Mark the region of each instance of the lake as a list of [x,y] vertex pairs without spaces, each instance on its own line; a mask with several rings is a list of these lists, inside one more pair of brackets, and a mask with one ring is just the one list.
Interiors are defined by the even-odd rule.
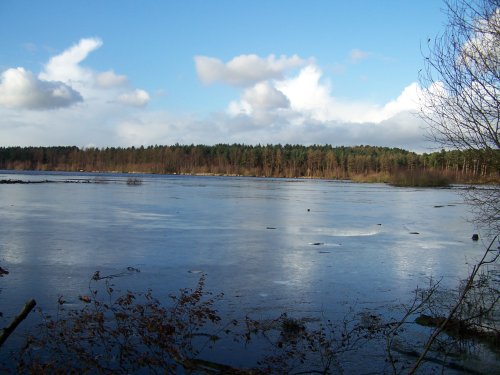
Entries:
[[0,265],[11,273],[1,280],[0,305],[4,315],[3,326],[29,298],[35,298],[44,311],[54,311],[58,297],[62,294],[69,303],[78,304],[78,295],[88,293],[89,280],[96,269],[103,274],[117,274],[133,266],[141,271],[128,274],[115,282],[139,290],[150,288],[159,296],[195,285],[201,273],[207,274],[207,290],[224,293],[223,314],[239,319],[248,315],[257,318],[275,317],[284,312],[292,316],[319,316],[338,317],[354,306],[359,312],[365,309],[393,317],[402,313],[396,307],[411,300],[414,288],[428,286],[430,278],[439,279],[444,287],[455,287],[470,271],[471,264],[483,254],[483,241],[473,242],[470,237],[478,231],[470,221],[469,208],[462,200],[459,188],[441,189],[399,188],[381,184],[359,184],[341,181],[197,176],[132,175],[142,180],[142,185],[130,186],[126,182],[131,175],[79,173],[17,172],[0,171],[0,179],[35,181],[69,181],[86,183],[0,184]]

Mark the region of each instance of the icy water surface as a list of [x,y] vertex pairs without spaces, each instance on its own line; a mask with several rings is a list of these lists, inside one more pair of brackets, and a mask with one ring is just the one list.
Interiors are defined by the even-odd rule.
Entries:
[[90,276],[98,269],[103,274],[118,273],[131,266],[142,271],[122,279],[124,283],[140,290],[151,287],[157,295],[165,295],[181,288],[194,286],[201,272],[207,274],[207,290],[224,293],[224,313],[239,318],[248,314],[256,318],[278,316],[282,311],[294,316],[342,315],[349,305],[389,313],[389,307],[410,300],[413,289],[428,284],[430,278],[442,278],[444,286],[455,286],[469,271],[468,264],[482,254],[484,244],[470,241],[475,228],[467,219],[468,211],[456,189],[426,189],[398,188],[380,184],[359,184],[333,181],[142,175],[143,185],[127,186],[127,175],[46,173],[14,174],[0,171],[0,179],[92,181],[90,183],[0,184],[0,264],[11,272],[1,280],[0,305],[7,321],[28,299],[34,297],[43,309],[51,311],[60,294],[75,304],[78,295],[86,292]]

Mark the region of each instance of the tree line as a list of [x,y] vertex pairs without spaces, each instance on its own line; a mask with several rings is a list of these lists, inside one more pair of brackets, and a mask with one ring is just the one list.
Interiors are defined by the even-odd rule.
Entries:
[[96,171],[152,173],[157,174],[209,174],[297,178],[301,177],[312,178],[344,179],[391,175],[409,171],[424,172],[428,171],[449,178],[454,182],[499,182],[500,158],[499,150],[453,150],[419,154],[398,148],[378,147],[371,146],[335,147],[328,145],[245,145],[241,144],[193,145],[175,145],[167,146],[86,148],[82,149],[74,146],[64,147],[0,147],[0,168],[10,170]]

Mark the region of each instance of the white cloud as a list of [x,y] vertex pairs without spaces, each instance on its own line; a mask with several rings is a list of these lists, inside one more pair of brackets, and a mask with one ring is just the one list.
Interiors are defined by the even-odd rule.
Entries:
[[133,108],[116,106],[111,107],[102,105],[87,107],[83,105],[60,111],[26,112],[22,119],[15,110],[2,110],[0,118],[0,138],[3,145],[76,145],[80,147],[91,144],[98,147],[167,144],[213,144],[220,143],[271,144],[284,143],[311,145],[309,144],[355,145],[364,144],[396,147],[427,152],[421,120],[405,111],[379,123],[350,123],[338,121],[321,122],[305,118],[291,112],[270,116],[270,121],[262,121],[254,116],[239,115],[234,117],[219,113],[210,116],[174,115],[165,111],[134,111]]
[[349,56],[351,62],[355,63],[368,58],[370,55],[370,53],[359,49],[354,49],[350,51]]
[[89,82],[93,79],[93,72],[89,69],[85,68],[79,65],[88,55],[91,52],[102,46],[102,41],[98,38],[87,38],[79,40],[79,42],[60,54],[51,58],[42,71],[39,76],[40,79],[47,80],[59,81],[71,84],[77,84]]
[[266,58],[262,58],[256,55],[251,54],[249,55],[240,55],[225,63],[218,59],[205,56],[195,56],[195,62],[196,70],[199,78],[203,83],[208,84],[219,81],[234,86],[249,86],[263,80],[282,78],[285,71],[298,66],[302,65],[306,62],[295,54],[291,57],[281,56],[277,59],[275,55],[270,55]]
[[458,58],[458,62],[468,65],[474,69],[482,70],[487,72],[492,71],[500,59],[500,45],[498,41],[499,37],[500,23],[500,8],[497,8],[489,18],[480,17],[475,23],[473,30],[475,30],[471,38],[466,41],[462,47]]
[[404,88],[401,94],[396,99],[389,102],[381,108],[368,113],[368,117],[375,122],[380,122],[391,118],[402,112],[416,112],[419,108],[419,100],[422,96],[423,91],[418,84],[414,82]]
[[321,72],[315,65],[308,65],[300,71],[298,76],[285,80],[276,83],[276,87],[287,97],[290,102],[290,106],[294,111],[305,114],[315,120],[324,121],[331,119],[333,116],[328,113],[333,104],[330,94],[330,86],[328,82],[320,84]]
[[0,106],[6,107],[32,109],[41,109],[67,107],[78,101],[92,101],[112,105],[118,103],[133,107],[145,107],[151,98],[145,90],[129,88],[127,76],[117,74],[112,70],[101,72],[95,71],[82,65],[88,54],[102,46],[102,41],[98,38],[87,38],[82,40],[49,60],[37,77],[32,73],[20,68],[7,70],[3,73],[0,88]]
[[290,103],[290,108],[304,121],[309,120],[323,122],[331,121],[352,122],[360,122],[371,121],[367,114],[377,108],[372,104],[368,103],[347,101],[336,98],[331,93],[331,86],[329,80],[323,81],[321,69],[314,65],[308,65],[302,69],[298,75],[275,83],[277,89],[281,91],[288,99]]
[[308,65],[301,70],[298,76],[276,82],[275,87],[289,99],[291,109],[300,114],[307,119],[323,122],[332,121],[359,123],[367,122],[378,123],[404,111],[412,111],[418,109],[418,85],[413,83],[403,90],[402,94],[396,99],[382,106],[376,104],[359,101],[348,101],[332,96],[330,82],[322,82],[322,71],[314,65]]
[[145,107],[148,103],[150,99],[150,98],[149,94],[145,91],[140,89],[137,89],[131,92],[127,92],[119,96],[118,101],[123,104],[132,106],[137,107]]
[[96,82],[99,87],[106,88],[111,88],[121,86],[127,83],[128,80],[126,76],[122,75],[117,75],[114,71],[110,70],[105,72],[99,73],[96,76]]
[[340,145],[368,144],[409,148],[422,150],[425,144],[422,120],[413,114],[418,108],[418,100],[423,90],[415,83],[411,83],[394,99],[384,104],[345,100],[334,95],[329,81],[324,79],[321,70],[315,65],[311,64],[303,68],[296,76],[283,79],[260,82],[253,87],[243,91],[240,100],[230,102],[227,111],[230,118],[226,121],[230,134],[238,134],[241,138],[231,141],[242,142],[242,138],[256,143],[330,143]]
[[274,87],[268,82],[260,82],[250,89],[245,90],[243,97],[243,99],[251,105],[255,109],[261,110],[265,110],[279,108],[285,108],[289,106],[289,101],[285,95]]
[[[301,144],[326,143],[338,145],[368,144],[420,149],[423,141],[420,119],[410,115],[418,86],[412,83],[392,100],[386,103],[374,103],[346,100],[333,90],[332,86],[319,67],[310,61],[306,62],[297,57],[273,57],[261,58],[254,55],[238,56],[227,63],[204,57],[198,57],[197,71],[200,79],[207,83],[218,81],[242,88],[239,96],[230,101],[226,109],[207,115],[200,114],[177,115],[164,111],[143,110],[150,100],[150,93],[131,86],[126,77],[112,70],[96,71],[84,65],[84,59],[103,43],[99,39],[83,40],[49,61],[38,76],[21,68],[7,70],[2,76],[0,87],[0,145],[76,145],[81,147],[91,144],[101,147],[157,144],[224,143],[297,143]],[[57,111],[22,111],[18,108],[62,108]],[[300,72],[293,69],[301,66]]]
[[246,89],[243,94],[242,99],[243,100],[231,102],[228,109],[229,114],[233,115],[258,113],[264,111],[271,111],[276,109],[289,107],[289,101],[285,95],[274,87],[268,82],[261,82],[250,88]]
[[61,82],[53,81],[45,81],[37,78],[30,72],[22,68],[13,68],[5,71],[1,74],[0,89],[0,106],[11,108],[38,109],[51,109],[70,106],[77,102],[82,101],[82,96],[76,91],[69,86]]

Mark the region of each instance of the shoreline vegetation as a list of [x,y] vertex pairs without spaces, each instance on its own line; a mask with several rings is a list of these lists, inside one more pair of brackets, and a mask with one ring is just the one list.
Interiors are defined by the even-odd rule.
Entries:
[[[177,145],[119,148],[79,148],[74,146],[54,147],[0,147],[0,169],[45,171],[135,173],[184,175],[239,176],[252,177],[301,178],[328,179],[370,183],[387,183],[397,186],[426,187],[443,187],[452,184],[500,184],[500,153],[496,150],[441,151],[430,153],[419,154],[401,149],[371,146],[335,147],[328,145],[303,146],[299,145],[265,145],[220,144],[212,146],[200,145]],[[4,179],[1,183],[17,183]]]

